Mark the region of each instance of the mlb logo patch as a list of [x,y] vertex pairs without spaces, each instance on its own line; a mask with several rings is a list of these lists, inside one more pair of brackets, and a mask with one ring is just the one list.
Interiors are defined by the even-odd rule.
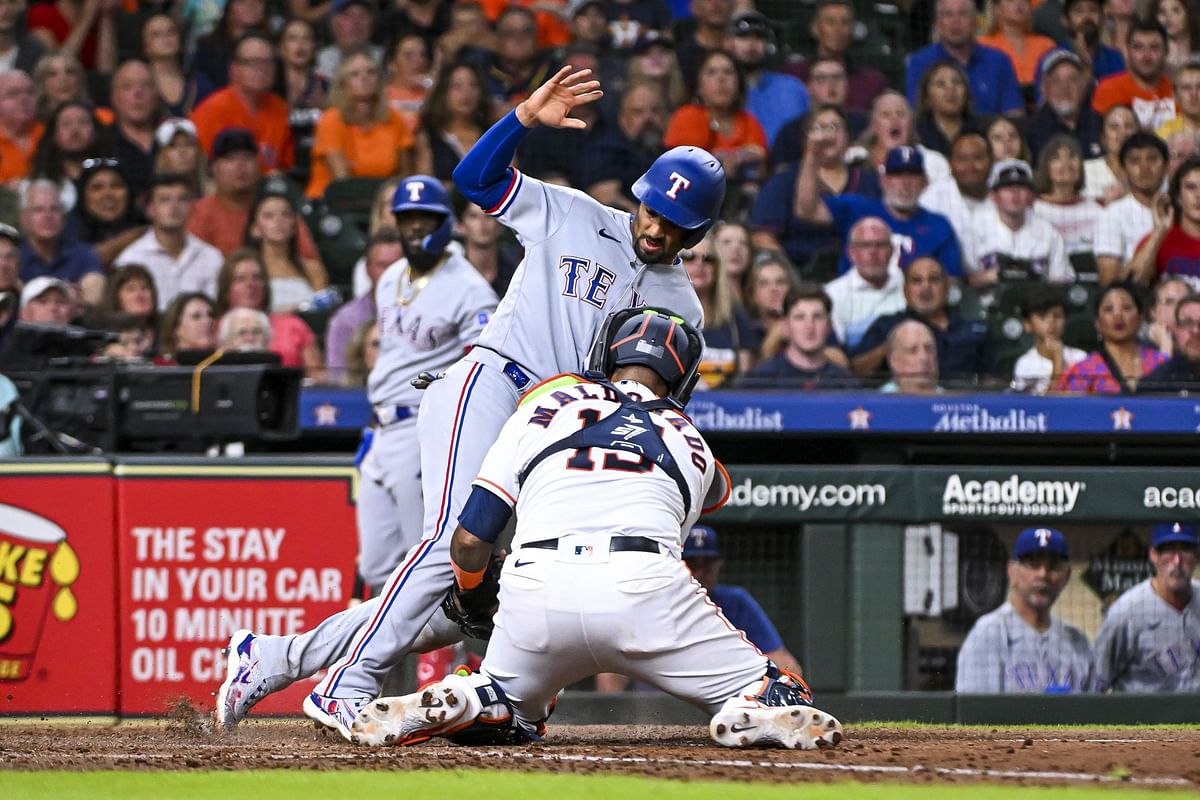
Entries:
[[575,555],[591,555],[593,552],[593,545],[579,545],[574,548]]

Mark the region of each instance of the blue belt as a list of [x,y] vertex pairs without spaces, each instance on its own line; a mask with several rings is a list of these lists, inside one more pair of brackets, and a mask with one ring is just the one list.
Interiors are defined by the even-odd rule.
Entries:
[[410,407],[401,405],[391,406],[377,406],[373,411],[373,416],[375,420],[382,428],[407,419],[415,415],[416,410]]

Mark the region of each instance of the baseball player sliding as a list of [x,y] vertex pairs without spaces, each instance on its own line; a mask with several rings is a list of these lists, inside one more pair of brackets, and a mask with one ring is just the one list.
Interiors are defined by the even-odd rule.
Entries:
[[642,204],[634,215],[603,206],[582,192],[545,184],[508,167],[522,138],[534,125],[581,129],[585,123],[568,115],[575,108],[603,96],[587,69],[573,73],[567,66],[481,136],[456,169],[453,180],[466,197],[513,229],[527,252],[499,306],[474,348],[425,391],[417,421],[424,506],[423,537],[396,568],[375,599],[323,621],[317,628],[300,636],[268,637],[241,630],[231,638],[226,680],[218,693],[217,717],[224,728],[232,728],[262,697],[325,667],[331,668],[304,703],[305,713],[349,739],[353,719],[378,693],[382,677],[414,646],[437,646],[435,641],[416,642],[453,580],[449,556],[450,534],[487,450],[517,406],[520,395],[546,377],[579,369],[609,310],[653,304],[672,308],[697,327],[703,311],[676,253],[699,240],[716,221],[724,196],[725,175],[717,159],[700,148],[676,148],[659,157],[633,187]]
[[727,621],[680,559],[682,535],[702,513],[721,506],[729,495],[728,479],[702,437],[681,411],[695,383],[703,346],[699,333],[666,310],[631,309],[616,312],[598,341],[585,378],[562,376],[528,393],[487,454],[453,536],[451,554],[459,603],[488,613],[490,602],[475,602],[496,539],[516,511],[516,535],[499,581],[499,606],[487,654],[478,675],[455,674],[404,697],[384,698],[365,706],[351,727],[355,741],[366,744],[411,744],[440,734],[461,737],[477,730],[510,729],[509,742],[539,738],[561,688],[600,671],[620,672],[654,685],[713,714],[709,733],[726,747],[770,744],[803,749],[837,745],[842,736],[839,721],[812,705],[811,693],[800,677],[780,670]]
[[391,265],[379,278],[375,293],[380,342],[378,359],[369,376],[367,390],[377,424],[361,462],[361,478],[356,507],[360,546],[359,555],[360,575],[376,593],[406,552],[420,540],[423,518],[418,453],[417,412],[422,394],[411,383],[422,372],[444,372],[478,337],[499,302],[493,290],[451,240],[454,217],[445,188],[435,177],[416,175],[399,182],[391,205],[402,240],[404,258]]

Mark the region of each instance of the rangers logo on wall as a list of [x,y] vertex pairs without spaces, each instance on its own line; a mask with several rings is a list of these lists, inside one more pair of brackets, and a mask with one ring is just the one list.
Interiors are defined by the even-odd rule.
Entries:
[[57,622],[68,622],[77,614],[78,604],[70,588],[80,574],[80,562],[67,540],[66,533],[59,525],[39,515],[10,505],[0,504],[0,681],[21,681],[28,677],[47,618],[51,613]]

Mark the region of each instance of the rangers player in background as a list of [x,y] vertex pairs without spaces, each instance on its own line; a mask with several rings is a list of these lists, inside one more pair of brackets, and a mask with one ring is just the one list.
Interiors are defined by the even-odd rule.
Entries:
[[360,465],[361,474],[356,509],[359,537],[359,573],[375,595],[406,552],[421,539],[423,514],[417,422],[421,393],[411,382],[422,372],[443,372],[475,342],[499,302],[495,292],[450,239],[455,220],[445,188],[438,179],[417,174],[398,183],[392,205],[405,257],[391,265],[379,278],[375,292],[380,348],[376,364],[368,378],[367,389],[376,422]]
[[1008,602],[977,620],[958,653],[955,691],[974,694],[1087,692],[1093,689],[1091,653],[1085,633],[1051,614],[1051,609],[1069,580],[1071,572],[1067,539],[1061,532],[1050,528],[1028,528],[1017,537],[1007,571],[1010,586]]
[[1149,558],[1155,570],[1155,575],[1126,591],[1108,610],[1095,641],[1095,662],[1098,687],[1101,691],[1156,692],[1200,692],[1200,583],[1193,579],[1200,539],[1194,524],[1174,523],[1157,525],[1153,530]]
[[455,170],[454,181],[464,195],[514,230],[526,254],[496,312],[472,350],[426,390],[418,416],[424,516],[422,539],[394,570],[379,597],[329,619],[302,636],[231,639],[226,680],[218,694],[217,716],[225,729],[234,726],[259,699],[338,660],[304,703],[305,713],[350,739],[349,727],[359,710],[377,695],[382,678],[410,650],[443,597],[451,576],[448,551],[453,525],[486,452],[525,391],[545,377],[578,370],[608,311],[652,303],[674,308],[690,323],[700,326],[702,309],[677,253],[698,241],[716,221],[724,196],[725,173],[714,156],[699,148],[679,147],[661,155],[633,187],[642,204],[634,215],[603,206],[580,191],[543,184],[508,166],[524,134],[536,124],[579,129],[585,124],[568,116],[574,108],[603,96],[587,69],[573,73],[565,67],[484,134]]
[[720,507],[729,496],[728,478],[700,434],[681,412],[695,383],[704,344],[697,331],[665,309],[627,309],[613,314],[598,340],[585,379],[562,375],[528,394],[488,453],[460,517],[451,547],[456,589],[464,607],[490,613],[490,600],[481,607],[470,597],[484,579],[496,539],[516,512],[516,534],[499,583],[499,612],[480,673],[452,675],[414,694],[370,703],[353,723],[354,740],[366,744],[410,744],[438,735],[462,736],[475,727],[510,728],[512,741],[537,739],[562,687],[601,671],[620,672],[650,683],[713,714],[709,733],[726,746],[769,744],[805,749],[836,745],[842,736],[838,720],[812,706],[811,692],[801,678],[778,668],[725,619],[680,559],[682,533],[703,513]]

